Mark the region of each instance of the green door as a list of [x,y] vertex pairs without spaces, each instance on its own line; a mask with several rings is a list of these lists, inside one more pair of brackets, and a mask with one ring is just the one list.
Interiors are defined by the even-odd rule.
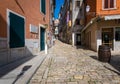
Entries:
[[10,48],[24,47],[25,46],[25,42],[24,29],[24,18],[21,17],[17,15],[10,12],[9,14],[10,28],[10,32],[9,36],[10,36],[9,40],[10,42],[9,41]]
[[40,42],[41,46],[41,51],[44,50],[45,50],[45,29],[41,27],[41,35],[40,33],[41,37],[40,41],[41,40]]

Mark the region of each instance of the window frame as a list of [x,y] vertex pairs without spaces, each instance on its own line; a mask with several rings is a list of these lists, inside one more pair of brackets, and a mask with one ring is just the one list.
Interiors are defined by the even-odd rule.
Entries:
[[109,4],[110,0],[108,2],[109,5],[108,8],[105,8],[105,0],[102,0],[102,10],[112,10],[116,9],[116,2],[117,4],[116,0],[114,0],[114,4],[112,5],[115,7],[111,8],[110,7],[110,2]]

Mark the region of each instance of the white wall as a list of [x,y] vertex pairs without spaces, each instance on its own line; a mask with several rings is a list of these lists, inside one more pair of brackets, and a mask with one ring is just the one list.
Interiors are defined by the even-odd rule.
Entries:
[[102,37],[101,32],[102,34],[101,30],[96,30],[96,33],[97,37],[96,35],[97,45],[97,52],[99,48],[99,45],[103,44],[102,43],[102,39],[101,35]]
[[26,46],[28,50],[28,55],[30,51],[32,54],[37,54],[39,52],[37,51],[41,51],[39,49],[40,45],[38,44],[40,44],[38,39],[26,39],[25,42],[25,46]]
[[74,24],[79,12],[79,8],[76,8],[75,6],[75,2],[78,0],[72,0],[73,5],[72,10],[72,23],[73,25],[71,26],[74,26]]

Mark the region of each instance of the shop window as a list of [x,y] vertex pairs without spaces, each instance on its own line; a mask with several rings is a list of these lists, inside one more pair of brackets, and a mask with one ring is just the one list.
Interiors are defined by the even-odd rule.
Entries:
[[120,27],[117,27],[115,33],[115,39],[116,41],[120,41]]
[[115,8],[115,6],[116,0],[104,0],[104,9],[108,9]]
[[118,25],[120,23],[120,19],[118,19]]

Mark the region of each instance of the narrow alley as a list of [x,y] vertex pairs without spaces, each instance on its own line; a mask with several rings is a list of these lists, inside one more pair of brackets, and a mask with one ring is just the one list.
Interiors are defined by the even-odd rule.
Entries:
[[97,60],[97,53],[86,49],[76,49],[71,46],[72,45],[65,44],[57,40],[55,46],[50,49],[47,56],[45,60],[38,69],[31,79],[29,83],[30,84],[120,84],[120,74],[118,70],[116,69],[111,65],[107,63],[103,63]]
[[120,0],[0,0],[0,84],[120,84]]

